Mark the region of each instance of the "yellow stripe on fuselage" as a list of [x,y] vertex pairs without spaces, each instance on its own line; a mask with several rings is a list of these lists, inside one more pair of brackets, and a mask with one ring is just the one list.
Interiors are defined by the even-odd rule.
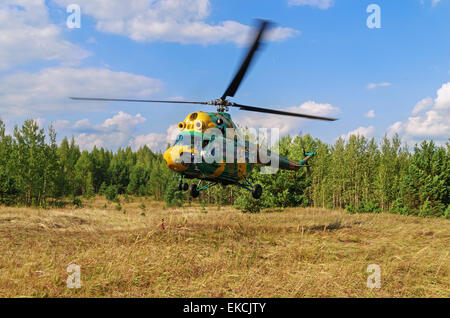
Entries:
[[209,176],[211,178],[216,178],[222,175],[226,167],[226,163],[224,162],[220,163],[219,162],[219,167],[216,169],[214,173]]
[[238,178],[241,179],[246,175],[247,165],[247,163],[239,163],[237,164],[238,168]]

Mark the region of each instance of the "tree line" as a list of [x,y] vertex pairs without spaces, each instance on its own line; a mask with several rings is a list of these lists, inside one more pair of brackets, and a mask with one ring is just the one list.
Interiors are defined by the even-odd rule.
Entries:
[[[417,145],[410,151],[397,135],[391,138],[384,137],[380,142],[360,136],[352,136],[347,140],[339,138],[332,146],[308,135],[291,137],[287,136],[280,139],[279,146],[280,154],[297,161],[303,159],[303,145],[306,151],[315,151],[319,154],[311,161],[310,174],[306,168],[297,172],[279,171],[274,174],[260,174],[257,167],[252,171],[250,180],[263,186],[263,197],[259,200],[254,200],[248,191],[232,186],[216,186],[203,192],[199,199],[202,204],[232,205],[244,211],[255,212],[265,209],[301,206],[334,209],[345,209],[351,213],[374,212],[388,212],[425,216],[450,217],[450,143],[439,147],[432,141],[425,141]],[[90,198],[96,195],[105,195],[108,200],[119,201],[119,195],[145,196],[166,201],[168,205],[181,205],[192,201],[187,192],[177,191],[178,178],[166,167],[161,153],[155,153],[145,146],[135,151],[128,147],[115,152],[97,147],[90,151],[81,151],[72,138],[65,138],[57,145],[55,130],[50,126],[46,132],[32,120],[25,121],[21,127],[16,126],[12,135],[6,134],[4,124],[0,119],[0,205],[57,206],[68,203],[80,205],[83,198]]]
[[111,200],[116,199],[118,194],[132,194],[141,196],[152,195],[158,200],[163,200],[167,186],[173,179],[172,174],[165,166],[161,155],[153,153],[148,147],[143,147],[134,153],[131,148],[119,149],[115,154],[111,151],[96,147],[91,151],[83,151],[76,145],[73,136],[70,141],[65,137],[58,146],[56,142],[56,134],[53,128],[49,127],[47,134],[32,120],[25,121],[21,127],[15,127],[13,135],[6,135],[4,123],[0,119],[0,204],[5,205],[45,206],[49,204],[58,204],[65,200],[72,201],[79,197],[89,198],[97,194],[107,195]]

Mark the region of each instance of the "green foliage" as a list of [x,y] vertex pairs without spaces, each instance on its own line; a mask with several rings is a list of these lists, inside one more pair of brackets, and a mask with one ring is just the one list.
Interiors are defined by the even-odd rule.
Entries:
[[[350,213],[389,212],[425,216],[445,216],[446,208],[449,204],[450,182],[450,144],[445,147],[436,147],[433,142],[424,142],[419,146],[414,147],[414,152],[410,153],[407,147],[403,146],[397,135],[390,139],[385,137],[378,146],[374,139],[369,140],[361,136],[351,136],[348,141],[339,138],[333,146],[327,145],[306,135],[302,138],[306,149],[316,149],[318,155],[311,163],[311,177],[307,176],[304,170],[294,173],[281,171],[273,175],[264,175],[254,172],[251,178],[252,182],[262,184],[264,191],[260,202],[253,202],[248,191],[240,190],[235,202],[236,207],[246,211],[268,208],[294,206],[310,206],[326,208],[344,208]],[[281,139],[279,146],[280,154],[299,161],[302,157],[300,136],[293,139],[288,136]]]
[[420,208],[419,211],[418,215],[424,217],[444,217],[446,211],[445,206],[441,203],[436,202],[432,202],[427,199]]
[[116,185],[111,185],[106,188],[105,195],[107,200],[112,201],[114,202],[118,200],[118,186]]
[[73,205],[77,208],[81,208],[83,207],[83,203],[81,199],[76,197],[75,199],[74,197],[72,204],[73,202]]
[[150,174],[151,172],[150,170],[145,168],[143,164],[137,164],[139,165],[133,167],[131,170],[130,177],[130,181],[127,187],[127,192],[130,193],[141,196],[143,196],[147,194],[146,187],[146,185],[150,178]]
[[169,207],[174,206],[181,207],[183,204],[183,196],[182,192],[178,190],[178,184],[176,180],[172,178],[172,180],[169,184],[166,189],[164,198],[167,206]]
[[432,216],[445,216],[446,205],[450,204],[450,156],[448,145],[447,150],[442,147],[436,147],[432,140],[431,142],[423,141],[420,146],[416,145],[414,149],[414,154],[410,157],[408,168],[402,180],[403,181],[401,191],[402,195],[405,199],[406,205],[416,214],[427,217]]
[[258,213],[262,210],[263,206],[263,202],[260,198],[259,200],[254,199],[249,191],[245,190],[241,190],[243,191],[247,191],[248,192],[241,192],[241,193],[236,200],[234,204],[234,207],[241,210],[241,211],[251,213]]
[[381,213],[382,211],[382,209],[380,208],[378,203],[370,202],[364,202],[359,204],[360,210],[359,212],[366,213]]
[[450,218],[450,205],[448,205],[444,213],[444,217],[448,219]]
[[357,208],[353,202],[350,202],[346,207],[345,209],[347,213],[348,213],[352,214],[357,213]]
[[368,202],[360,202],[357,206],[352,202],[346,206],[346,210],[347,212],[352,214],[357,213],[381,213],[382,211],[383,210],[379,207],[378,203]]
[[92,173],[90,172],[88,172],[88,175],[86,179],[86,186],[84,196],[87,198],[91,198],[95,196],[95,193],[93,184]]
[[17,188],[16,181],[14,178],[6,174],[5,169],[2,168],[4,167],[0,167],[0,205],[12,206],[12,205],[16,204],[19,192],[19,189]]
[[408,215],[409,214],[409,210],[408,208],[403,202],[402,198],[397,198],[392,204],[391,209],[390,207],[390,212],[404,215]]
[[102,183],[99,189],[98,194],[103,195],[107,194],[106,193],[106,191],[107,187],[106,182],[102,182]]
[[78,187],[81,192],[81,194],[88,197],[92,195],[94,191],[92,181],[92,162],[88,151],[83,151],[76,164],[75,165],[75,181]]

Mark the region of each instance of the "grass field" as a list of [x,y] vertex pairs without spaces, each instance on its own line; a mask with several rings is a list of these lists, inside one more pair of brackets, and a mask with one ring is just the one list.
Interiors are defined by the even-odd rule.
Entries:
[[[164,208],[164,204],[147,200],[137,199],[129,203],[122,203],[122,211],[117,210],[117,205],[98,198],[81,209],[44,210],[21,208],[0,208],[0,297],[450,297],[449,261],[450,241],[450,221],[388,214],[364,214],[350,215],[343,212],[300,208],[257,214],[244,214],[229,207],[203,207]],[[66,285],[68,265],[74,263],[81,267],[81,289],[69,289]],[[381,289],[370,289],[365,285],[369,274],[366,270],[371,263],[381,266]]]

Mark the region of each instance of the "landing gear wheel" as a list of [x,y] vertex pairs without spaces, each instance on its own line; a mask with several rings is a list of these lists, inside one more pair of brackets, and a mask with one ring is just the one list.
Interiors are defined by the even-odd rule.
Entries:
[[189,185],[186,183],[184,183],[182,187],[183,192],[184,191],[187,191],[189,189]]
[[197,185],[195,184],[191,184],[190,189],[190,193],[193,198],[197,198],[199,195],[200,194],[198,190],[197,189]]
[[252,194],[253,198],[255,199],[259,199],[261,198],[263,189],[262,189],[261,185],[257,184],[253,187]]

